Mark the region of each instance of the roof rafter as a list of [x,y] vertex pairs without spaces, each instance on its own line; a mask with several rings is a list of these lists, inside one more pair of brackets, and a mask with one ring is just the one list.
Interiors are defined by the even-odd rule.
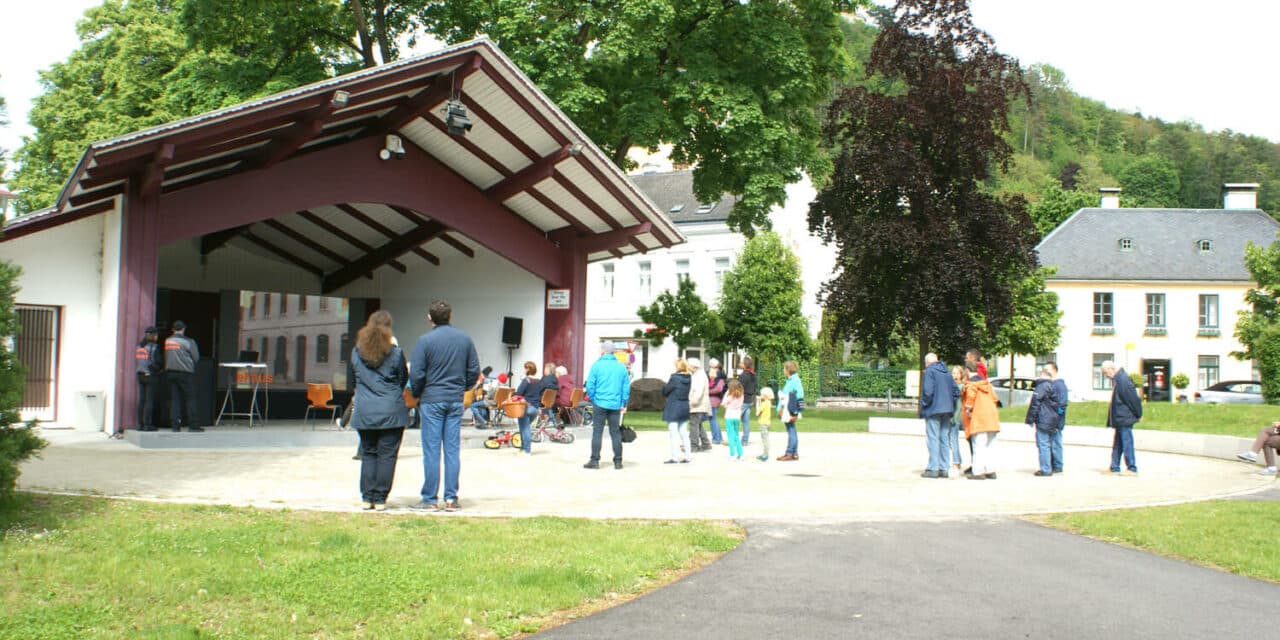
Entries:
[[281,248],[259,236],[245,229],[239,236],[265,249],[297,267],[323,278],[325,273],[320,267],[316,266],[286,250]]
[[[295,213],[305,220],[339,238],[366,253],[374,251],[374,247],[320,217],[309,210],[302,210]],[[392,260],[385,263],[401,273],[407,273],[407,267],[397,260]]]
[[[342,203],[335,206],[352,217],[369,227],[381,233],[385,236],[392,239],[400,237],[400,234],[380,223],[350,204]],[[420,247],[415,246],[409,250],[420,257],[436,266],[440,266],[440,261],[438,257],[424,250]]]
[[564,145],[554,153],[534,161],[528,166],[486,189],[484,194],[496,202],[501,203],[518,194],[526,191],[539,182],[552,177],[555,173],[555,166],[572,155],[573,151],[571,145]]
[[362,274],[378,267],[410,251],[415,247],[445,232],[447,228],[442,224],[431,221],[405,234],[395,237],[385,245],[342,268],[324,277],[321,292],[330,293],[353,281]]

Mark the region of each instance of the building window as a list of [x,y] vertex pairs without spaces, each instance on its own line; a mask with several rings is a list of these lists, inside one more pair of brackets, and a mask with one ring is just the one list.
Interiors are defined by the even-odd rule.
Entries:
[[675,261],[676,273],[678,282],[685,281],[690,278],[690,261],[687,259],[679,259]]
[[715,258],[714,276],[715,280],[715,291],[714,296],[718,297],[722,289],[725,277],[730,267],[730,259],[726,257]]
[[614,298],[615,280],[615,265],[612,263],[606,263],[602,265],[603,274],[602,279],[602,284],[604,295],[608,300]]
[[287,347],[288,345],[286,336],[277,336],[275,343],[275,350],[272,365],[273,374],[282,377],[286,377],[288,372],[288,368]]
[[248,319],[255,319],[257,310],[257,293],[250,295],[249,309],[248,314]]
[[304,295],[300,295],[298,298],[298,308],[299,314],[306,313],[308,306],[308,296]]
[[272,294],[266,293],[264,296],[263,310],[262,317],[265,318],[270,318],[271,316]]
[[1109,292],[1095,292],[1093,295],[1093,324],[1096,326],[1109,326],[1113,325],[1113,293]]
[[1199,297],[1199,328],[1204,329],[1219,329],[1218,321],[1219,298],[1217,294],[1201,294]]
[[711,203],[709,204],[700,204],[696,211],[697,214],[707,214],[714,210],[718,203]]
[[244,350],[247,351],[252,351],[253,349],[253,343],[252,338],[247,338],[246,341]]
[[1219,356],[1213,355],[1200,355],[1198,358],[1198,389],[1205,389],[1220,382],[1219,363]]
[[1056,365],[1057,361],[1056,353],[1045,354],[1036,356],[1035,369],[1038,373],[1045,364],[1052,362]]
[[318,299],[318,311],[325,312],[329,310],[330,299],[321,295]]
[[1119,249],[1122,251],[1131,251],[1133,248],[1133,240],[1130,238],[1122,238],[1118,241]]
[[681,203],[682,204],[677,204],[670,207],[669,212],[671,214],[675,214],[679,213],[684,210],[685,205]]
[[1163,329],[1165,325],[1165,302],[1166,298],[1165,294],[1149,294],[1146,294],[1146,326],[1149,328],[1158,328]]
[[285,317],[287,313],[288,306],[288,302],[289,294],[282,294],[280,297],[280,302],[279,317]]
[[652,263],[648,261],[639,262],[639,280],[640,294],[643,299],[647,301],[652,295]]
[[339,362],[344,363],[348,362],[348,357],[353,347],[351,343],[349,333],[343,333],[340,338],[340,343]]
[[1204,254],[1212,253],[1213,248],[1212,245],[1212,241],[1207,239],[1203,239],[1196,242],[1199,253]]
[[1103,373],[1101,368],[1102,362],[1114,359],[1114,353],[1094,353],[1092,361],[1092,381],[1093,389],[1098,390],[1109,390],[1112,386],[1111,381]]
[[316,339],[316,363],[321,364],[325,364],[329,362],[329,336],[326,334],[319,334]]
[[259,362],[264,363],[268,362],[268,338],[264,336],[260,338],[260,345]]

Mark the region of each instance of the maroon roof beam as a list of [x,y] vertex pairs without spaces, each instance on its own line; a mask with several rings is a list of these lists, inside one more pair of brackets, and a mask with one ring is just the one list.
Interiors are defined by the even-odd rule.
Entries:
[[[344,203],[335,205],[336,207],[367,226],[374,229],[389,238],[394,239],[401,236],[397,232],[383,225],[349,204]],[[415,246],[409,250],[420,257],[436,266],[440,266],[440,261],[438,257],[424,250],[419,247]],[[402,254],[397,254],[397,257]]]
[[377,268],[388,261],[396,258],[410,251],[415,247],[432,239],[448,230],[445,226],[437,222],[429,222],[407,233],[394,238],[387,244],[323,278],[322,293],[330,293],[352,282],[363,274]]
[[[327,221],[310,211],[302,210],[296,213],[305,220],[341,239],[351,245],[367,253],[374,251],[374,247]],[[407,273],[407,267],[397,260],[392,260],[385,263],[401,273]]]

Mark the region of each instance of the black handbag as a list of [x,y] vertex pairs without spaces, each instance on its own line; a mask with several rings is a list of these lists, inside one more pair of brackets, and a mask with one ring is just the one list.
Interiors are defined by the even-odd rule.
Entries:
[[635,441],[637,434],[635,430],[622,424],[620,427],[620,435],[622,443],[630,443]]

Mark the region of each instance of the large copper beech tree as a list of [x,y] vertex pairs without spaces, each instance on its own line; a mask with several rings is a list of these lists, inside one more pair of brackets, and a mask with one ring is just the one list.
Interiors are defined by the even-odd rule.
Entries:
[[1012,287],[1035,271],[1037,235],[1020,197],[999,199],[981,189],[993,170],[1005,170],[1011,150],[1002,137],[1007,130],[1010,99],[1028,92],[1016,60],[998,53],[990,36],[973,25],[966,0],[902,0],[881,15],[882,31],[873,46],[865,86],[845,88],[830,106],[823,135],[834,151],[834,171],[829,185],[819,193],[809,212],[810,228],[839,249],[836,274],[822,289],[822,300],[835,324],[834,337],[853,339],[885,354],[911,336],[919,338],[920,352],[935,351],[949,361],[996,333],[1013,312]]

